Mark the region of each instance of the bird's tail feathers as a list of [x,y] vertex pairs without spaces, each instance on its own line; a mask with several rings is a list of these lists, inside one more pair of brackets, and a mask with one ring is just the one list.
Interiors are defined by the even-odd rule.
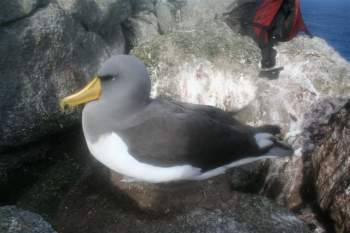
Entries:
[[290,147],[281,146],[277,144],[273,146],[267,151],[267,152],[262,155],[265,156],[282,157],[292,156],[294,154],[294,150]]
[[261,156],[269,156],[278,157],[291,156],[295,153],[294,152],[291,146],[280,140],[276,137],[271,134],[267,133],[258,133],[255,135],[255,139],[257,144],[260,149],[260,150],[264,151],[263,155]]

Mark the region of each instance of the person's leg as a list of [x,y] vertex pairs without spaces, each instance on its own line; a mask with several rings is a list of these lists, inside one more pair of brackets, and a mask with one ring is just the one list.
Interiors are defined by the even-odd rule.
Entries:
[[262,42],[260,42],[259,45],[261,52],[262,59],[261,60],[261,68],[266,69],[274,67],[276,63],[276,51],[277,50],[273,49],[273,43],[271,42],[266,43]]

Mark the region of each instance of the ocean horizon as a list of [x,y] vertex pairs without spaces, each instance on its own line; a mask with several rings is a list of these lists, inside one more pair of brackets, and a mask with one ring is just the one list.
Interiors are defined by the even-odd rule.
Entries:
[[310,32],[315,36],[320,37],[324,39],[347,60],[350,61],[350,0],[302,0],[301,3],[303,17],[306,24]]

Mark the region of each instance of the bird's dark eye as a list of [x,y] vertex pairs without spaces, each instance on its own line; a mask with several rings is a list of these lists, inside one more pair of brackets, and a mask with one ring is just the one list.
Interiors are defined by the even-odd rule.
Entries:
[[117,75],[103,75],[105,76],[100,76],[100,78],[102,81],[115,80],[117,79]]

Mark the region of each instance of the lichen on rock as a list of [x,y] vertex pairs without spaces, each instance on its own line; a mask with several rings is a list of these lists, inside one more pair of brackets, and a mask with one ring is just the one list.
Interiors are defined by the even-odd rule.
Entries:
[[43,218],[37,214],[19,209],[14,206],[5,206],[0,208],[0,232],[5,233],[56,233],[51,226],[46,222],[45,222]]
[[107,56],[106,43],[93,33],[86,31],[68,15],[56,3],[51,3],[45,7],[37,11],[32,15],[10,25],[0,27],[0,51],[2,55],[0,62],[1,75],[0,80],[0,106],[1,110],[0,119],[0,146],[14,146],[23,145],[38,140],[42,137],[70,127],[76,123],[79,118],[79,111],[73,111],[68,114],[64,114],[60,111],[58,103],[59,99],[81,86],[97,69],[102,58]]

